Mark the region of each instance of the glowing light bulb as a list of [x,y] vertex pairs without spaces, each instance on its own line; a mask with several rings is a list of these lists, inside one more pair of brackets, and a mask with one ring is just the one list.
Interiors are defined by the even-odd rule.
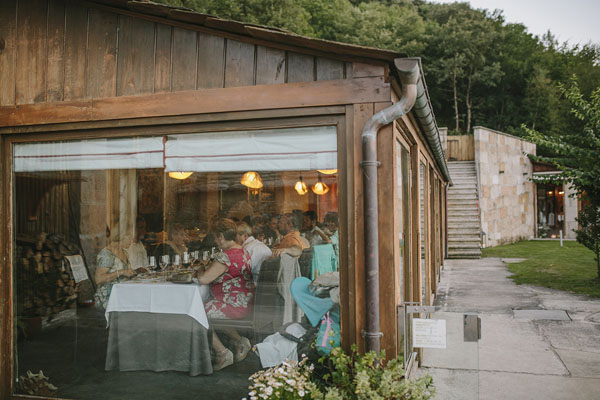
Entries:
[[323,182],[322,181],[321,177],[319,176],[317,183],[313,186],[312,185],[312,190],[315,194],[319,195],[323,195],[327,193],[329,191],[329,187]]
[[261,178],[258,172],[251,171],[247,171],[242,177],[240,181],[240,183],[252,189],[259,189],[263,187],[263,183]]
[[298,181],[295,184],[294,188],[299,195],[305,195],[308,191],[307,185],[304,182],[302,178],[302,176],[300,176]]

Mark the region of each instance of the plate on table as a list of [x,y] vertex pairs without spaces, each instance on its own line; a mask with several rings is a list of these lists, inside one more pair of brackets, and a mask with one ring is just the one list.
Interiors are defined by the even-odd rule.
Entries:
[[193,283],[192,274],[192,273],[187,272],[189,273],[179,273],[171,275],[167,280],[173,283],[184,284],[188,284]]

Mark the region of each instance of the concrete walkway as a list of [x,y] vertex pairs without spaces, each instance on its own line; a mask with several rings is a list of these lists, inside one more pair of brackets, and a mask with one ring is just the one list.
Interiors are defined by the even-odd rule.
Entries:
[[[600,300],[550,289],[514,284],[505,263],[499,258],[486,258],[478,260],[446,260],[436,302],[440,309],[431,317],[447,319],[447,349],[428,349],[424,350],[424,362],[417,374],[427,373],[433,376],[438,399],[508,399],[512,400],[533,399],[600,399]],[[481,340],[477,342],[463,342],[463,313],[476,312],[481,319]]]

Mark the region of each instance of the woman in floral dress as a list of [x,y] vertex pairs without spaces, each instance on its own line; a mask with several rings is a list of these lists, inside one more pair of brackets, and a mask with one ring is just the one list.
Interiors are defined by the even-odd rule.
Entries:
[[[199,272],[198,279],[201,284],[209,284],[211,293],[213,298],[204,305],[209,318],[223,318],[238,319],[243,318],[251,312],[254,304],[254,287],[249,254],[244,248],[235,242],[237,231],[236,223],[229,219],[222,219],[217,222],[214,232],[215,241],[222,251],[218,253],[213,261],[204,272]],[[215,351],[215,361],[214,370],[218,370],[244,359],[251,347],[249,340],[245,337],[241,337],[235,329],[228,329],[223,331],[230,336],[236,344],[235,354],[225,347],[220,340],[217,334],[213,330],[213,347]]]

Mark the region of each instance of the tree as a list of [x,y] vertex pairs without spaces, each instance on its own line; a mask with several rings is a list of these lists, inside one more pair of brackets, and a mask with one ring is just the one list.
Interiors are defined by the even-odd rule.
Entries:
[[494,49],[502,39],[501,25],[495,15],[488,15],[486,11],[472,9],[467,3],[454,3],[439,5],[428,4],[425,8],[426,18],[436,23],[431,26],[431,36],[436,39],[430,41],[428,50],[430,70],[437,79],[435,83],[446,91],[451,93],[455,131],[471,132],[473,108],[481,102],[498,83],[503,74],[499,63],[494,58]]
[[583,95],[577,81],[574,76],[569,87],[560,86],[561,91],[572,107],[571,112],[575,119],[569,131],[565,131],[557,135],[544,134],[524,126],[528,139],[547,150],[551,156],[529,156],[534,160],[554,164],[561,172],[557,179],[571,185],[582,200],[584,207],[579,213],[578,218],[581,228],[576,231],[578,241],[593,251],[596,256],[598,275],[600,279],[600,255],[599,251],[600,237],[600,165],[598,158],[600,151],[600,85],[593,91],[588,101]]

